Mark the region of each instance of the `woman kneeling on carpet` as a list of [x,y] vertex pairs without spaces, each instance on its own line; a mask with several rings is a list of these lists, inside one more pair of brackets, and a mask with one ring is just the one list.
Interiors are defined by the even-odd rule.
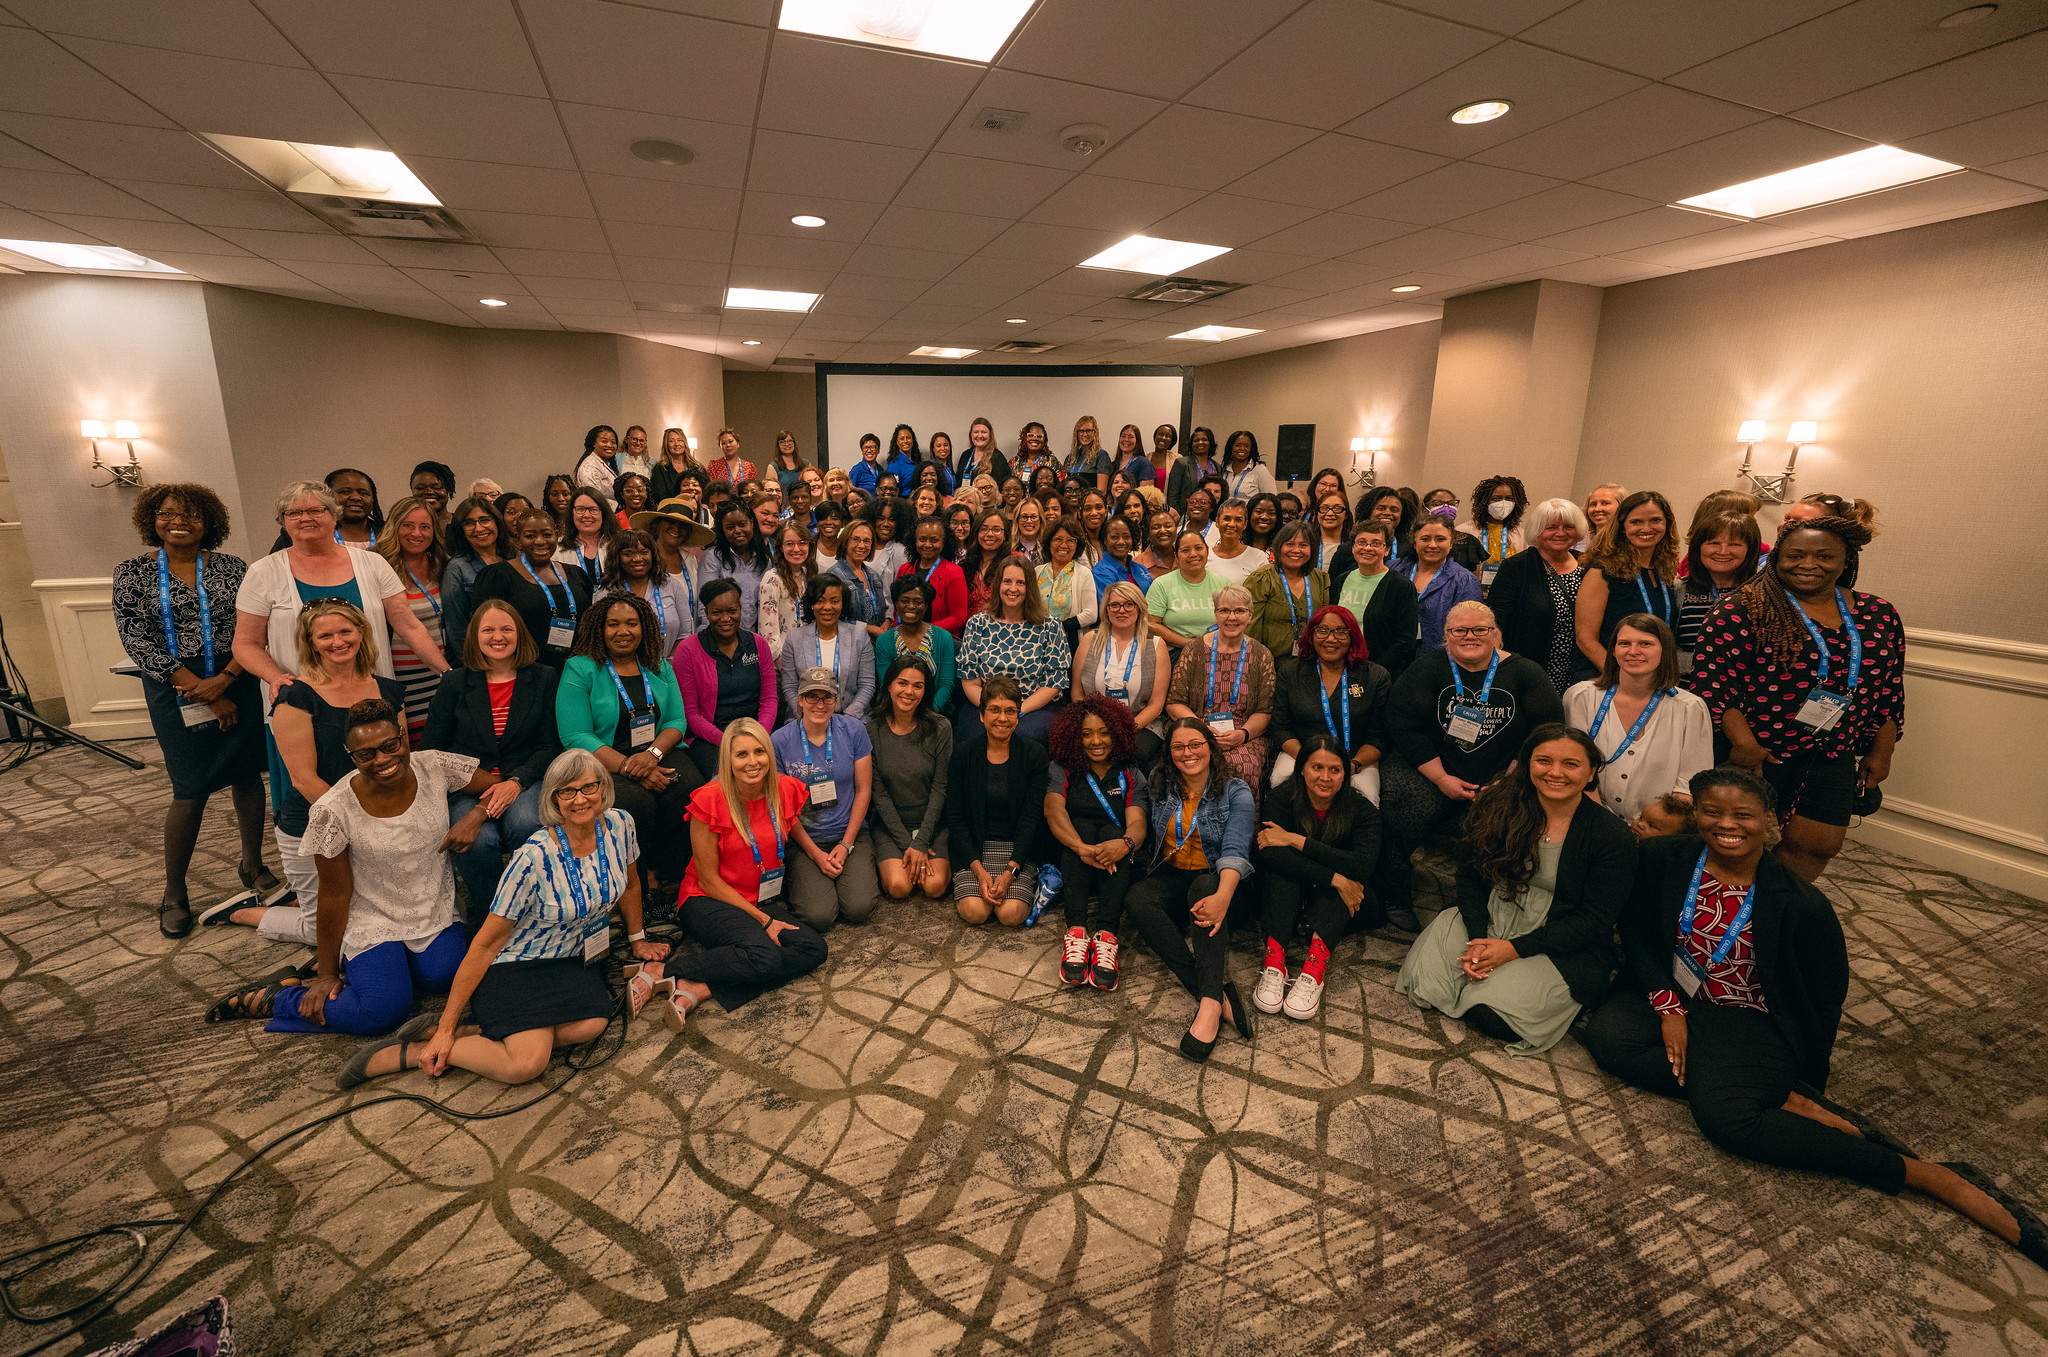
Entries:
[[[633,867],[640,854],[632,818],[613,806],[613,779],[590,750],[569,748],[551,763],[541,783],[541,829],[515,851],[485,920],[460,963],[445,1008],[409,1021],[389,1038],[360,1047],[337,1081],[344,1090],[378,1076],[418,1067],[436,1077],[457,1066],[510,1085],[528,1082],[544,1072],[555,1049],[590,1042],[605,1032],[613,1007],[603,968],[610,954],[609,916],[615,905],[624,916],[634,957],[658,962],[670,949],[643,937],[639,878]],[[466,1006],[475,1025],[457,1026]]]
[[[1260,1010],[1306,1021],[1319,1014],[1331,949],[1353,928],[1378,926],[1383,919],[1369,882],[1378,859],[1380,833],[1378,808],[1357,790],[1350,775],[1351,756],[1341,741],[1324,733],[1302,738],[1292,774],[1266,799],[1255,859],[1263,875],[1260,917],[1266,939],[1265,965],[1251,1000]],[[1290,988],[1286,974],[1286,949],[1304,919],[1312,932],[1307,960]]]
[[1510,1055],[1536,1055],[1557,1044],[1578,1014],[1604,997],[1617,959],[1613,932],[1636,865],[1636,839],[1622,818],[1585,795],[1596,783],[1603,760],[1589,736],[1561,723],[1547,723],[1533,730],[1507,774],[1481,792],[1467,818],[1456,869],[1456,908],[1440,912],[1411,948],[1395,987],[1421,1007],[1434,1008],[1508,1045]]
[[1617,990],[1593,1016],[1583,1041],[1602,1068],[1637,1087],[1689,1102],[1696,1124],[1711,1142],[1731,1154],[1776,1166],[1845,1176],[1890,1194],[1909,1186],[1934,1197],[2048,1267],[2048,1228],[1971,1164],[1925,1162],[1868,1122],[1823,1098],[1850,973],[1843,931],[1828,898],[1769,852],[1780,837],[1773,790],[1760,776],[1731,764],[1699,773],[1690,781],[1698,838],[1661,837],[1644,843],[1620,928],[1625,957]]

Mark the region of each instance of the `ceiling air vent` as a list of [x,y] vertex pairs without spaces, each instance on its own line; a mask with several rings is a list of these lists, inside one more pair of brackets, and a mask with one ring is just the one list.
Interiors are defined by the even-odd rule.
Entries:
[[1174,304],[1190,303],[1223,295],[1243,287],[1242,283],[1186,277],[1172,277],[1158,280],[1122,295],[1123,299]]
[[1055,343],[1045,341],[1011,340],[992,346],[989,352],[998,352],[1030,354],[1041,354],[1059,346]]
[[476,240],[447,209],[438,205],[411,204],[379,199],[325,194],[292,192],[287,195],[311,212],[344,233],[355,236],[422,241],[472,242]]

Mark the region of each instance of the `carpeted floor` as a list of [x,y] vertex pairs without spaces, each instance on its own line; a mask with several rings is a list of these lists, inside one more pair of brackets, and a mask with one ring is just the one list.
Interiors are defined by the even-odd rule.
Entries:
[[[1366,937],[1340,947],[1321,1022],[1264,1018],[1254,1046],[1227,1037],[1204,1068],[1176,1054],[1191,1005],[1138,948],[1113,996],[1056,986],[1053,929],[967,931],[943,905],[885,906],[870,925],[831,934],[832,959],[816,975],[729,1017],[707,1006],[682,1037],[635,1024],[613,1058],[527,1111],[490,1122],[453,1122],[408,1102],[374,1107],[320,1129],[244,1177],[135,1295],[89,1333],[94,1345],[130,1335],[211,1294],[225,1293],[248,1353],[1068,1353],[2030,1353],[2048,1351],[2048,1275],[1932,1203],[1743,1164],[1706,1146],[1682,1106],[1618,1087],[1572,1041],[1529,1061],[1395,996],[1398,944]],[[331,1082],[351,1043],[202,1024],[208,998],[296,957],[242,929],[166,942],[155,929],[160,819],[168,789],[150,744],[151,769],[136,775],[82,751],[48,755],[0,783],[0,1254],[114,1220],[180,1215],[257,1143],[350,1101]],[[2042,905],[1886,854],[1853,848],[1827,882],[1849,934],[1854,980],[1830,1091],[1932,1157],[1975,1160],[2028,1200],[2048,1203],[2048,941]],[[533,1092],[411,1074],[357,1091],[357,1104],[403,1090],[471,1110],[515,1105]],[[195,899],[217,899],[232,883],[232,820],[218,797],[194,873]],[[0,1319],[0,1355],[21,1352],[43,1333]],[[1248,989],[1257,958],[1242,939],[1233,966]]]

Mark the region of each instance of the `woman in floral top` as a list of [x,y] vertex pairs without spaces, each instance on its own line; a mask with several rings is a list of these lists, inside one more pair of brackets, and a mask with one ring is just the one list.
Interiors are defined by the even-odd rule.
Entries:
[[1850,816],[1875,808],[1861,805],[1887,776],[1903,723],[1903,626],[1891,603],[1853,590],[1861,548],[1871,540],[1868,528],[1847,518],[1824,517],[1783,524],[1766,567],[1711,612],[1703,625],[1689,681],[1732,744],[1730,762],[1759,772],[1771,783],[1785,824],[1779,858],[1806,880],[1816,880],[1843,845]]
[[956,716],[956,744],[981,735],[980,709],[983,680],[998,674],[1014,678],[1023,694],[1018,735],[1043,743],[1069,681],[1071,654],[1063,625],[1048,615],[1031,561],[1015,553],[995,566],[992,595],[986,611],[968,618],[957,661],[957,681],[963,698]]
[[1252,614],[1251,594],[1240,585],[1224,585],[1212,597],[1216,628],[1180,652],[1169,684],[1166,711],[1168,718],[1199,720],[1209,725],[1226,762],[1228,776],[1240,778],[1251,788],[1256,805],[1270,748],[1265,732],[1272,718],[1277,671],[1271,650],[1247,634]]

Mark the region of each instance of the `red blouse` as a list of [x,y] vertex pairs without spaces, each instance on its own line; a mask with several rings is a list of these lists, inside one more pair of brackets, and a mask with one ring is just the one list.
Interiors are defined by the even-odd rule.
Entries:
[[[761,871],[781,864],[776,854],[777,834],[764,799],[747,805],[750,828],[756,848],[752,851],[733,817],[722,787],[715,779],[696,790],[689,799],[687,819],[709,826],[717,839],[718,857],[715,865],[718,876],[747,900],[758,902]],[[778,774],[778,790],[782,805],[784,859],[790,848],[788,838],[809,795],[806,785],[797,778]],[[705,895],[699,876],[700,861],[693,856],[680,889],[682,899]],[[753,855],[756,849],[761,859],[757,866]],[[787,880],[782,899],[787,900]]]
[[[1710,872],[1702,872],[1699,892],[1694,901],[1691,933],[1683,935],[1685,951],[1708,976],[1695,998],[1726,1006],[1769,1011],[1756,971],[1753,937],[1753,916],[1720,964],[1710,959],[1739,910],[1748,888],[1726,886]],[[1685,997],[1674,987],[1651,992],[1652,1007],[1661,1015],[1685,1013]]]

